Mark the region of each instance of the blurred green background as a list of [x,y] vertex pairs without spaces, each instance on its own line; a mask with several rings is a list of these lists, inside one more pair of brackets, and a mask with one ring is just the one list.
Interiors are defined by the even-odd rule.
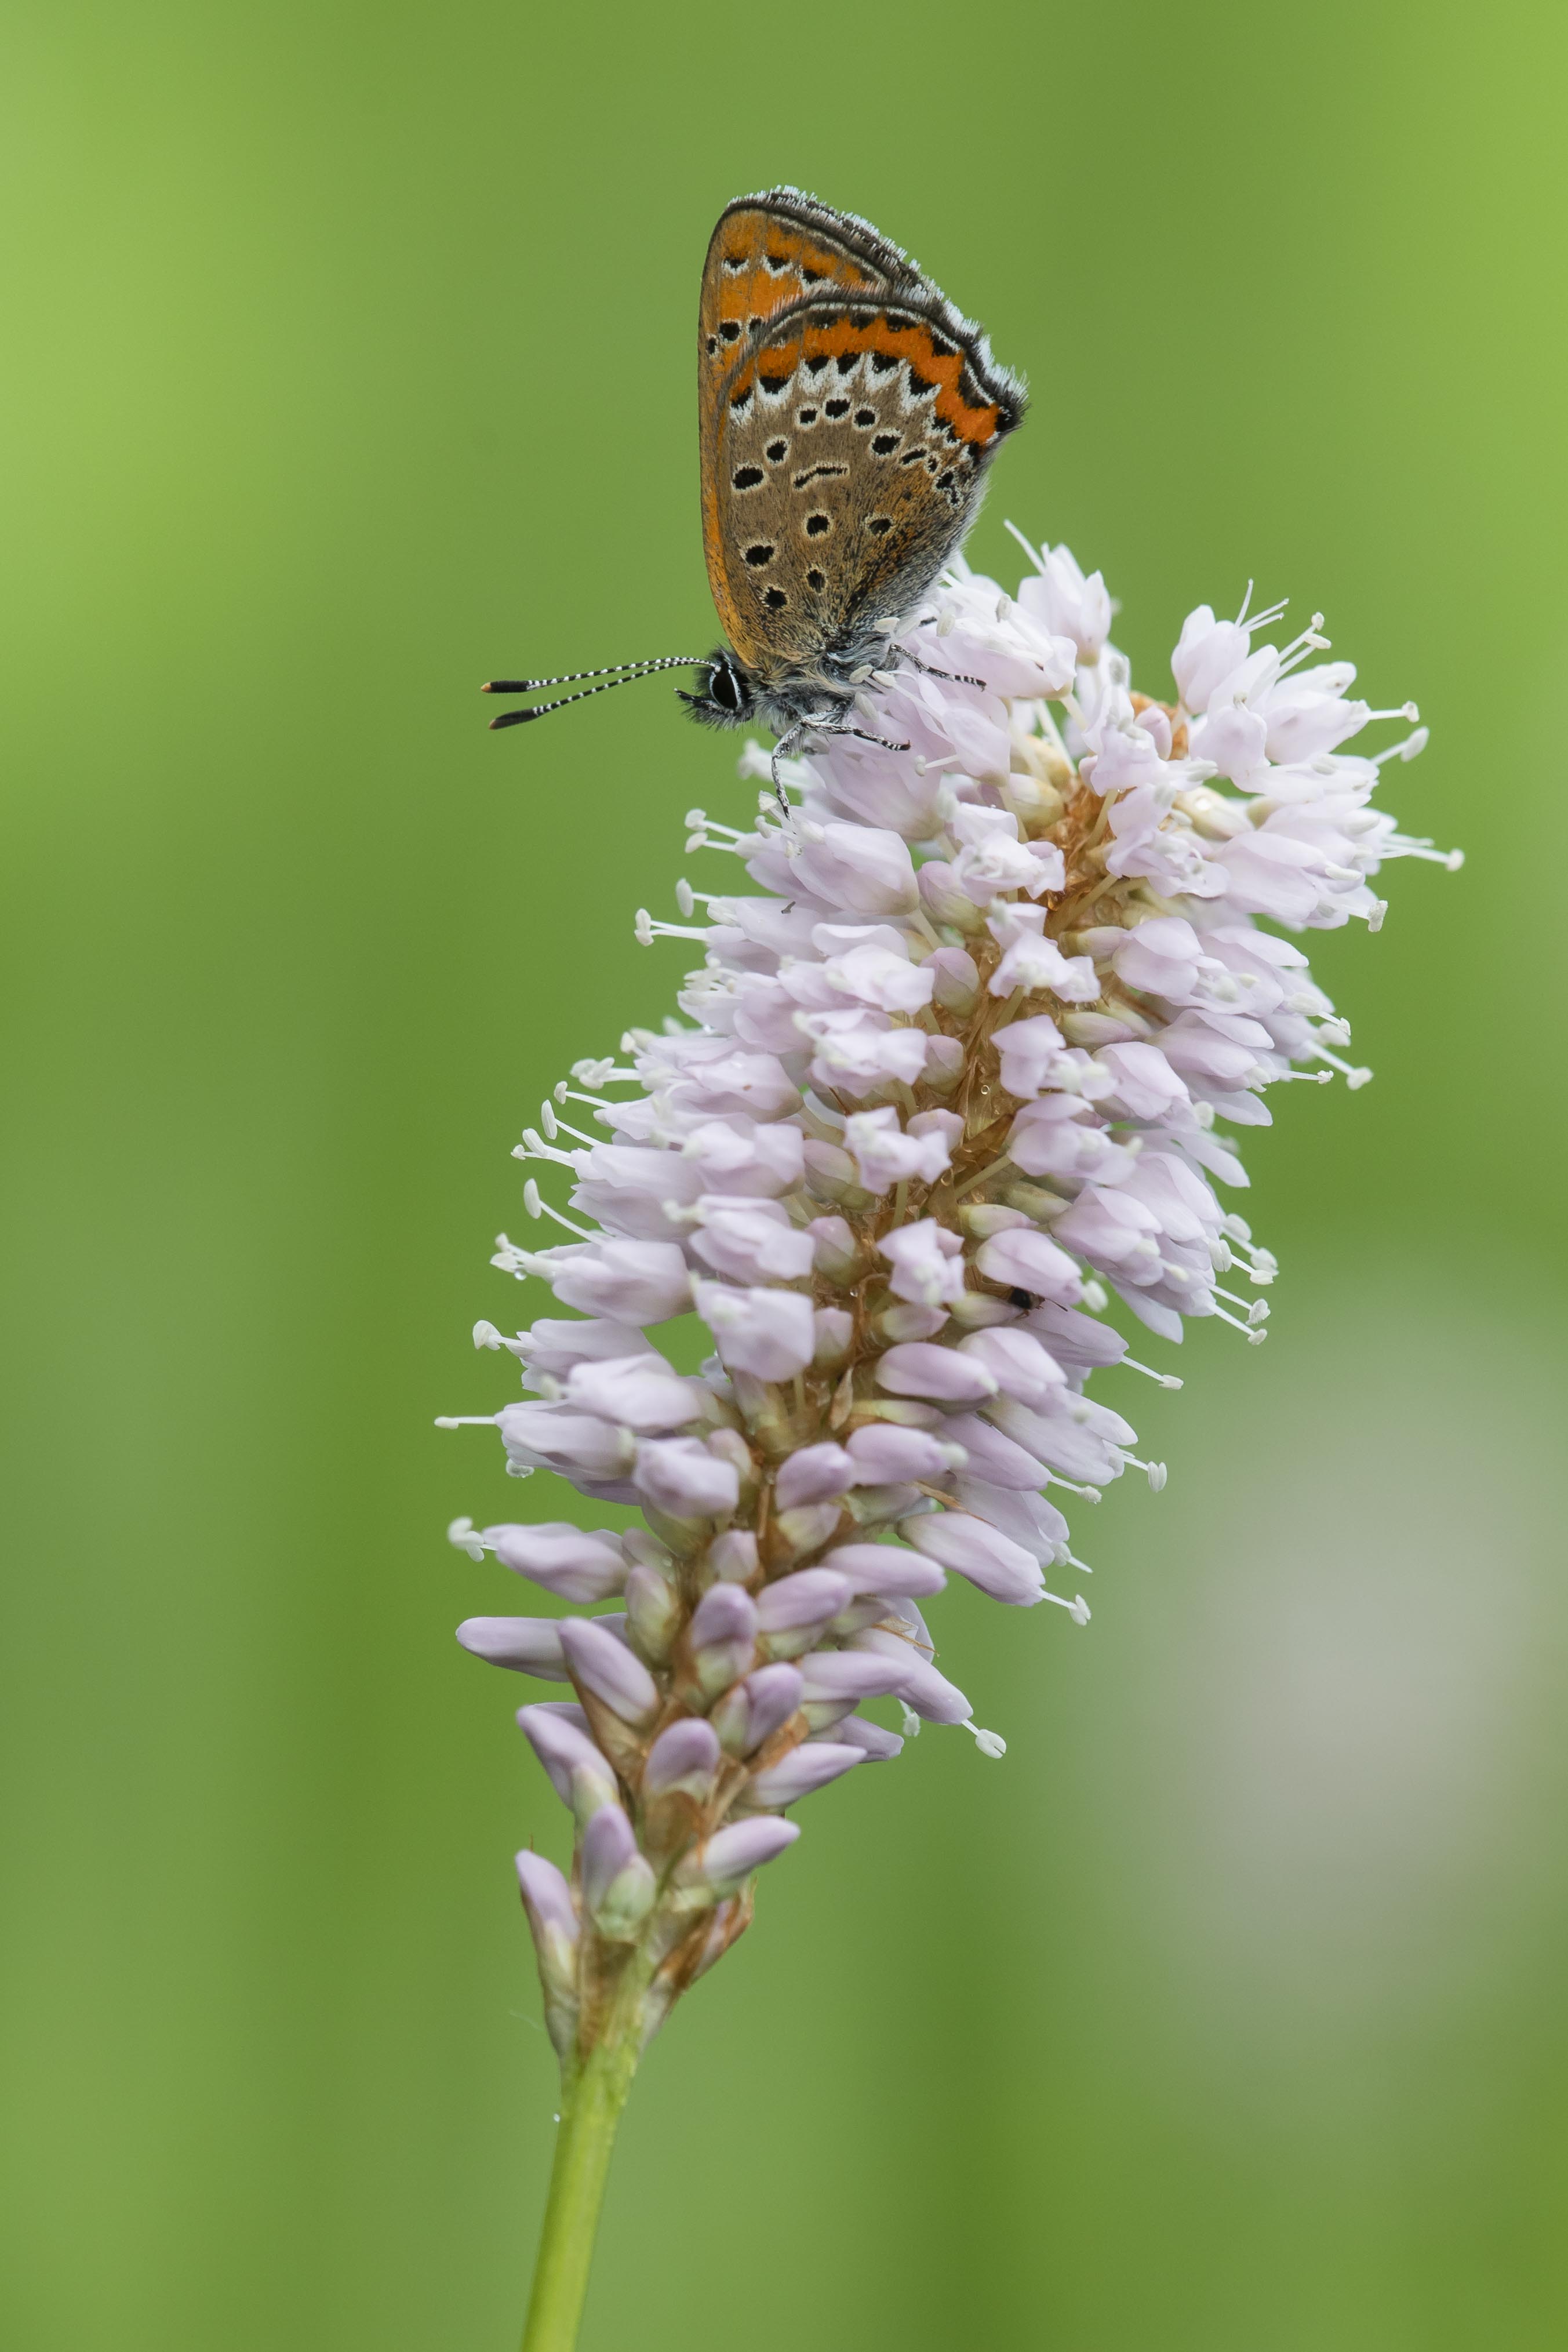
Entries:
[[525,1692],[455,1649],[460,1616],[518,1605],[506,1576],[457,1555],[444,1523],[562,1507],[436,1412],[489,1410],[512,1391],[469,1327],[528,1318],[486,1262],[522,1172],[506,1156],[565,1065],[672,1002],[680,949],[632,945],[682,868],[681,815],[740,811],[733,745],[679,720],[664,683],[491,738],[478,679],[702,647],[713,623],[699,556],[693,344],[706,238],[730,195],[787,177],[911,247],[1035,391],[970,551],[1016,579],[1003,517],[1065,541],[1124,600],[1119,635],[1156,692],[1183,613],[1260,593],[1319,608],[1374,701],[1415,695],[1434,747],[1387,796],[1464,876],[1401,866],[1377,940],[1326,939],[1317,959],[1378,1082],[1286,1098],[1251,1150],[1254,1223],[1284,1260],[1270,1346],[1187,1348],[1180,1396],[1108,1389],[1173,1465],[1164,1496],[1117,1491],[1079,1534],[1096,1569],[1091,1631],[954,1592],[943,1662],[1012,1743],[1005,1765],[933,1735],[813,1803],[755,1931],[675,2018],[638,2088],[616,2161],[587,2351],[1061,2347],[1061,2352],[1343,2352],[1558,2347],[1566,2334],[1563,1835],[1564,15],[1523,4],[891,10],[76,1],[13,8],[4,28],[6,2282],[16,2352],[483,2352],[512,2342],[555,2105],[511,1873],[563,1823],[510,1723]]

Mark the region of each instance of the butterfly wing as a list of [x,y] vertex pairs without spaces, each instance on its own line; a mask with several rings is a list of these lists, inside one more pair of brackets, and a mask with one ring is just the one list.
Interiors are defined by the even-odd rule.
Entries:
[[722,215],[711,238],[703,277],[699,315],[699,403],[705,551],[714,600],[729,639],[745,660],[758,649],[752,597],[738,593],[726,544],[718,487],[718,446],[727,413],[724,387],[778,314],[823,287],[873,296],[912,275],[907,261],[864,222],[831,211],[793,189],[783,188],[735,201]]
[[977,508],[990,459],[1024,413],[1022,387],[992,360],[983,336],[921,280],[913,294],[813,291],[778,310],[747,332],[716,390],[705,452],[705,519],[716,600],[737,653],[752,667],[811,667],[824,651],[849,648],[883,616],[909,612],[958,545]]

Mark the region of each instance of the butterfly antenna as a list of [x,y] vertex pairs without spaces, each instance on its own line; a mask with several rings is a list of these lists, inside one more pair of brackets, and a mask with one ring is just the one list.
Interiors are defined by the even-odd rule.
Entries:
[[485,682],[480,690],[486,693],[523,694],[588,677],[603,681],[572,696],[562,697],[530,709],[501,715],[490,722],[492,731],[522,723],[615,687],[674,667],[702,667],[707,656],[665,656],[632,663],[619,664],[579,673],[521,680],[496,680]]

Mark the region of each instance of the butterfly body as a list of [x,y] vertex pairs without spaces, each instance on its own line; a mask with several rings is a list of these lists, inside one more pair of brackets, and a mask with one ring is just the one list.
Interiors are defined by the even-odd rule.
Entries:
[[782,740],[811,730],[847,732],[859,688],[901,658],[895,642],[973,520],[994,452],[1023,416],[1022,385],[993,360],[985,338],[904,255],[864,222],[783,187],[731,204],[714,230],[704,273],[698,328],[703,522],[709,581],[730,644],[714,656],[701,693],[685,698],[696,719],[721,727],[762,718]]

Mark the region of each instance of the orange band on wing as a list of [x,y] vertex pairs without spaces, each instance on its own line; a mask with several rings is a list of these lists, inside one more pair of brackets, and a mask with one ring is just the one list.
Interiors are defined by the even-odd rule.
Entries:
[[920,379],[936,387],[936,413],[957,437],[981,447],[996,437],[1001,412],[996,403],[977,404],[967,399],[961,388],[965,369],[965,355],[944,338],[939,350],[934,330],[922,320],[901,321],[880,312],[862,322],[845,311],[826,321],[809,320],[802,333],[785,336],[738,372],[728,388],[731,398],[750,389],[759,364],[763,375],[775,378],[791,373],[806,360],[874,353],[893,357],[908,365]]
[[840,254],[832,253],[806,236],[794,237],[781,223],[769,223],[765,236],[742,234],[723,256],[716,324],[729,321],[747,329],[821,285],[871,292],[879,282]]

